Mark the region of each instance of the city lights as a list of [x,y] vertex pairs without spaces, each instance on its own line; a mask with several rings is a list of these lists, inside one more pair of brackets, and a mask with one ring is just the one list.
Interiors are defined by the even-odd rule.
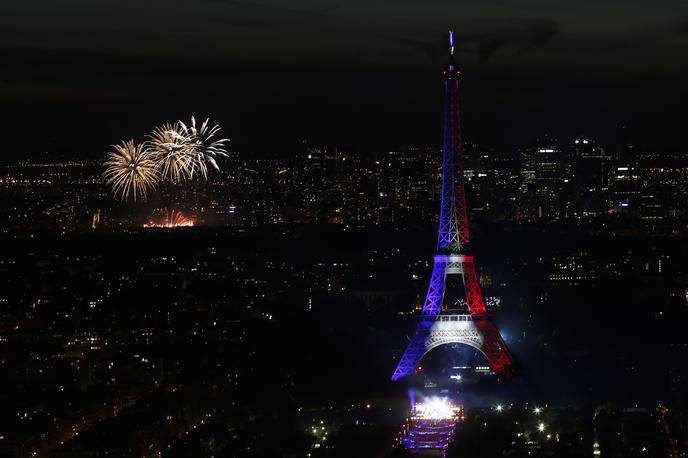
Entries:
[[[688,458],[688,332],[688,138],[682,129],[688,124],[688,2],[625,2],[602,0],[589,9],[572,0],[545,2],[527,10],[509,2],[476,2],[461,9],[452,2],[230,2],[14,2],[3,24],[0,96],[4,101],[0,220],[0,457],[224,456],[235,457],[639,457]],[[465,32],[455,35],[436,28],[450,19]]]

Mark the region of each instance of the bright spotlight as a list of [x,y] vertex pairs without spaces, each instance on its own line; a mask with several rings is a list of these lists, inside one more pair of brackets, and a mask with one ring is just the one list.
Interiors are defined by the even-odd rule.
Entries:
[[499,403],[496,407],[496,410],[500,412],[503,410],[503,406],[500,404]]
[[534,410],[535,415],[536,414],[539,414],[541,411],[542,410],[538,407],[537,406]]
[[459,408],[456,406],[449,400],[445,398],[438,398],[434,397],[429,399],[423,403],[416,403],[414,415],[420,418],[432,420],[449,419],[455,417]]
[[538,431],[543,432],[545,429],[545,424],[543,423],[539,423],[538,427]]

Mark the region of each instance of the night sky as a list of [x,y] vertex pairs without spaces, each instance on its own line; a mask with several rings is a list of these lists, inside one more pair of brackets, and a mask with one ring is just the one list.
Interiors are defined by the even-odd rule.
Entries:
[[33,0],[4,0],[0,9],[0,118],[5,136],[1,158],[41,157],[46,151],[56,156],[97,157],[121,137],[141,139],[154,124],[195,114],[220,123],[238,151],[288,153],[301,140],[358,151],[439,144],[441,137],[442,93],[440,70],[446,60],[446,30],[456,30],[457,60],[464,71],[463,98],[464,128],[467,140],[498,148],[514,148],[548,132],[563,139],[582,133],[598,137],[610,150],[617,147],[621,125],[627,125],[633,141],[657,152],[687,147],[688,3],[684,0],[549,0],[305,1],[199,0],[195,1]]

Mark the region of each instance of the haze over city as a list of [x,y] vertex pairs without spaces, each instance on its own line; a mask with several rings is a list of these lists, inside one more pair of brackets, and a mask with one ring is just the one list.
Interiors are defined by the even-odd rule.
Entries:
[[[135,136],[147,126],[191,113],[214,117],[231,128],[237,149],[253,152],[280,151],[304,139],[364,151],[433,144],[440,147],[442,91],[435,78],[445,61],[445,32],[451,28],[457,31],[457,55],[465,74],[463,99],[467,140],[491,146],[516,147],[546,132],[564,139],[582,134],[593,135],[609,148],[618,146],[621,125],[628,125],[648,148],[664,150],[687,145],[681,129],[688,121],[683,108],[688,94],[683,83],[688,71],[685,57],[687,5],[677,0],[654,2],[582,1],[418,2],[266,2],[205,0],[191,4],[176,1],[126,2],[88,2],[73,0],[57,3],[37,1],[7,1],[0,23],[3,38],[0,95],[3,105],[1,122],[13,133],[4,156],[43,153],[94,156],[125,131]],[[45,142],[22,142],[39,125]],[[279,121],[265,131],[266,112]]]

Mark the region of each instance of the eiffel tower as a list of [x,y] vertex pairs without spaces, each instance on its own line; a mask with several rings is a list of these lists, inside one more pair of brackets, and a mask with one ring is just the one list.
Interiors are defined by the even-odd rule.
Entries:
[[[391,379],[397,380],[414,373],[424,355],[435,347],[446,344],[459,343],[473,347],[485,355],[495,373],[499,375],[509,375],[512,371],[512,363],[500,334],[486,307],[470,248],[469,227],[464,184],[463,147],[460,128],[459,87],[460,72],[454,60],[453,32],[449,33],[449,61],[443,72],[445,87],[445,101],[442,187],[437,249],[427,294],[420,314],[417,318],[415,331]],[[456,299],[461,288],[456,280],[459,275],[462,279],[463,291],[465,298],[465,308],[456,308],[461,299]]]

